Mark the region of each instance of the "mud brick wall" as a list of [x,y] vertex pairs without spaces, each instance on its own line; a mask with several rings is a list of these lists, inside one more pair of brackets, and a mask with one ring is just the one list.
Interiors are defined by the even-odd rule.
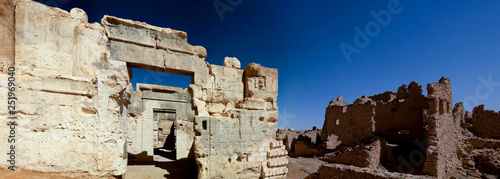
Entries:
[[[382,136],[388,140],[396,142],[412,141],[416,139],[423,140],[425,135],[425,129],[423,128],[422,111],[428,107],[428,100],[422,93],[422,88],[417,82],[412,82],[408,85],[408,89],[405,84],[399,88],[397,93],[383,93],[383,95],[370,96],[370,98],[377,102],[377,106],[375,107],[376,135]],[[380,96],[387,96],[390,94],[390,97],[385,97],[385,99],[381,99]]]
[[462,163],[458,160],[457,151],[458,142],[461,140],[459,131],[456,127],[452,112],[452,107],[453,101],[452,97],[451,84],[449,79],[443,77],[437,82],[428,85],[427,87],[429,102],[429,108],[424,116],[424,119],[427,123],[426,130],[427,150],[423,173],[440,178],[444,178],[448,172],[453,170]]
[[375,128],[375,107],[374,103],[370,102],[363,104],[356,104],[344,106],[330,106],[326,109],[325,122],[321,134],[323,141],[335,139],[339,141],[341,145],[350,145],[370,138],[374,136]]
[[500,139],[500,130],[493,130],[496,129],[500,129],[500,112],[496,112],[491,110],[486,110],[484,109],[484,105],[479,105],[481,106],[478,106],[473,109],[472,118],[472,126],[470,130],[477,136],[481,137],[486,138]]

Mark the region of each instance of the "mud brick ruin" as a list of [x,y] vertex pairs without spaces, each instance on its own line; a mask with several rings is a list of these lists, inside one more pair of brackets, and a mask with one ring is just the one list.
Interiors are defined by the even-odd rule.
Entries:
[[349,105],[339,96],[336,100],[332,100],[326,109],[325,120],[322,130],[312,130],[300,131],[278,130],[278,139],[283,140],[289,153],[296,156],[307,157],[313,155],[329,163],[320,167],[317,172],[308,176],[310,178],[482,178],[497,178],[500,173],[500,145],[498,125],[500,125],[500,113],[488,110],[484,110],[484,106],[475,107],[472,113],[465,111],[461,102],[453,105],[452,93],[450,80],[443,77],[439,81],[427,85],[428,95],[424,97],[422,88],[418,83],[412,82],[408,85],[403,85],[395,92],[390,91],[372,96],[363,96]]
[[[284,177],[287,173],[287,153],[281,141],[275,140],[278,116],[277,100],[278,84],[278,70],[252,63],[243,69],[236,58],[224,58],[224,66],[211,65],[205,61],[207,54],[205,48],[188,44],[186,32],[153,26],[140,22],[108,16],[103,17],[101,23],[88,23],[87,14],[77,7],[68,12],[28,0],[4,0],[0,2],[2,58],[0,65],[1,93],[6,95],[7,67],[16,67],[18,128],[17,166],[22,169],[44,172],[77,173],[86,173],[103,176],[122,175],[126,172],[127,160],[152,160],[155,148],[174,148],[176,160],[187,159],[196,161],[199,178],[230,178],[236,176],[244,178]],[[188,89],[175,88],[157,85],[137,84],[136,90],[131,88],[132,68],[144,69],[190,76],[192,81]],[[1,166],[7,168],[6,155],[1,155]],[[3,124],[0,128],[1,133],[9,133]],[[2,113],[1,123],[6,123],[6,113]],[[1,135],[0,140],[6,141],[5,135]],[[3,94],[2,100],[8,101]]]

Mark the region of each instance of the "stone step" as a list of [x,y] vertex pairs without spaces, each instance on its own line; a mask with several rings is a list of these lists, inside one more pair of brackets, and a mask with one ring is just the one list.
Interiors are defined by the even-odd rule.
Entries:
[[268,160],[268,167],[275,167],[284,166],[288,164],[289,163],[288,159],[284,158],[277,158],[279,159]]
[[286,175],[288,171],[288,169],[283,167],[284,168],[278,168],[268,169],[264,171],[264,176],[265,178],[272,177],[278,177],[282,176],[280,177],[286,176]]

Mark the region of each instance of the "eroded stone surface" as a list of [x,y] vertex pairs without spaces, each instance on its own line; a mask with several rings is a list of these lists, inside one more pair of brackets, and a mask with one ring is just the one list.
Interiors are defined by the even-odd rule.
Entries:
[[233,57],[225,57],[224,62],[224,66],[230,67],[238,69],[242,68],[241,67],[240,61],[237,58]]
[[[349,165],[349,168],[342,165],[331,165],[320,168],[316,174],[312,174],[307,177],[339,178],[350,176],[365,178],[433,177],[442,178],[490,178],[498,177],[498,151],[500,143],[496,137],[497,130],[492,130],[492,126],[500,124],[494,111],[484,110],[484,106],[475,107],[473,113],[464,111],[462,103],[453,104],[450,79],[442,77],[439,81],[427,85],[428,96],[423,96],[421,86],[415,82],[399,87],[397,93],[389,91],[372,96],[363,96],[350,105],[345,104],[341,97],[331,101],[326,110],[325,121],[321,135],[326,154],[319,157],[323,160],[333,163]],[[385,171],[395,172],[389,175]],[[408,175],[400,173],[413,174]]]
[[[88,18],[83,10],[75,8],[69,12],[27,0],[12,1],[7,0],[0,2],[0,28],[2,32],[0,39],[2,45],[0,67],[1,92],[6,95],[7,68],[15,63],[17,88],[18,141],[17,160],[19,168],[44,172],[73,173],[87,173],[100,176],[124,175],[128,160],[152,160],[155,148],[168,148],[175,153],[176,160],[189,160],[198,164],[199,178],[213,178],[218,176],[248,178],[271,177],[286,177],[287,153],[283,144],[275,140],[278,116],[277,100],[278,74],[276,69],[263,67],[254,63],[242,70],[240,62],[235,58],[224,58],[224,66],[211,65],[204,61],[208,53],[204,47],[187,44],[187,34],[181,31],[153,26],[140,22],[105,15],[100,24],[87,22]],[[137,84],[137,90],[133,90],[130,81],[132,74],[131,67],[192,76],[192,83],[187,90],[157,85]],[[5,155],[1,155],[0,167],[7,167]],[[1,113],[1,121],[5,123],[6,113]],[[7,128],[0,126],[0,132],[8,133]],[[173,146],[166,145],[175,140]]]

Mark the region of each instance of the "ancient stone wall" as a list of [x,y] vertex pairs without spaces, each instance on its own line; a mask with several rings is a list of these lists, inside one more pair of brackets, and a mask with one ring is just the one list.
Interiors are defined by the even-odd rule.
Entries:
[[316,155],[321,155],[324,150],[322,145],[323,143],[321,139],[321,129],[305,130],[298,131],[289,129],[278,129],[277,134],[277,140],[282,141],[285,146],[285,149],[289,152],[289,156],[296,157],[313,157]]
[[[277,106],[277,70],[263,67],[258,64],[249,64],[244,71],[240,69],[241,64],[237,59],[227,57],[224,61],[224,66],[211,65],[205,62],[206,51],[203,47],[188,45],[186,39],[187,35],[183,32],[170,29],[154,27],[146,24],[114,17],[105,16],[102,22],[110,39],[110,57],[114,59],[127,62],[128,67],[133,67],[192,76],[192,84],[188,87],[195,113],[195,126],[194,153],[198,165],[200,178],[208,178],[238,175],[245,176],[258,177],[265,174],[263,164],[269,160],[265,151],[258,151],[265,141],[274,139],[277,128],[278,111]],[[284,165],[280,165],[276,170],[280,170],[279,175],[287,174],[283,169]],[[144,151],[144,139],[149,137],[143,137],[142,151]],[[282,150],[280,155],[275,157],[285,156]],[[191,146],[188,142],[182,146]],[[269,150],[281,150],[281,147]],[[184,137],[189,137],[189,131]],[[184,125],[191,126],[189,122]],[[226,171],[232,171],[237,173],[230,173]],[[278,175],[276,172],[269,174]]]
[[[109,59],[106,34],[103,27],[99,24],[88,24],[85,12],[76,8],[69,12],[45,6],[35,1],[16,1],[15,12],[15,55],[17,108],[16,112],[18,125],[16,143],[16,163],[19,168],[47,172],[86,172],[99,175],[120,175],[125,172],[126,160],[126,117],[129,92],[129,80],[126,63]],[[13,34],[7,34],[9,43]],[[1,133],[9,132],[1,127]],[[5,166],[4,159],[1,166]]]
[[[460,132],[461,121],[465,121],[465,114],[458,114],[461,110],[457,107],[457,112],[452,115],[452,100],[451,85],[449,79],[442,77],[439,82],[428,84],[428,97],[422,95],[422,88],[418,83],[412,82],[408,85],[402,85],[396,93],[390,91],[369,97],[363,96],[359,98],[351,105],[347,105],[340,95],[337,100],[332,100],[326,110],[325,121],[322,133],[322,138],[324,145],[330,152],[319,158],[326,161],[373,169],[380,165],[390,171],[406,172],[414,174],[425,174],[441,178],[461,167],[462,161],[467,162],[471,159],[457,153],[466,153],[467,145],[460,145],[464,140],[461,136]],[[373,141],[378,137],[383,144],[374,145]],[[406,164],[407,171],[402,168]],[[417,162],[416,155],[421,162]]]
[[[390,92],[368,97],[376,102],[375,112],[375,131],[376,135],[382,136],[389,141],[394,142],[399,142],[412,141],[416,139],[423,140],[425,135],[425,130],[423,127],[422,114],[422,110],[428,108],[428,103],[426,97],[422,93],[421,87],[417,82],[412,82],[407,86],[403,85],[399,88],[397,93]],[[379,98],[382,96],[389,96],[384,99]]]
[[457,147],[461,139],[459,131],[456,127],[452,112],[452,107],[453,101],[452,97],[451,84],[449,79],[443,77],[437,82],[428,85],[427,87],[429,102],[429,108],[424,115],[424,124],[426,124],[426,130],[427,150],[423,173],[441,178],[445,177],[448,172],[457,168],[461,162],[458,160],[457,151]]
[[244,178],[279,176],[286,176],[286,159],[284,158],[287,154],[284,145],[275,140],[277,125],[277,70],[263,67],[258,64],[250,64],[243,70],[237,69],[239,63],[234,59],[226,58],[224,67],[210,65],[210,73],[205,79],[209,80],[207,85],[189,85],[194,97],[193,101],[198,113],[195,122],[195,154],[199,169],[199,178],[228,177],[237,175]]
[[[1,74],[2,86],[6,84],[5,67],[15,63],[18,101],[17,106],[18,125],[17,164],[20,168],[45,172],[81,172],[99,175],[121,175],[125,173],[127,154],[151,156],[154,145],[161,145],[160,141],[155,141],[155,123],[151,116],[156,108],[173,108],[177,111],[185,111],[185,116],[180,115],[176,120],[175,134],[178,139],[176,145],[177,154],[181,159],[193,154],[199,166],[199,178],[228,177],[271,177],[286,176],[287,153],[283,144],[275,140],[278,115],[277,103],[278,81],[278,70],[263,67],[258,64],[250,64],[243,71],[237,58],[226,58],[223,66],[211,65],[204,61],[207,55],[205,48],[188,44],[186,32],[152,26],[145,23],[107,16],[100,23],[89,24],[84,10],[74,8],[69,12],[28,0],[10,1],[2,1],[0,14],[1,42],[6,48],[2,48]],[[138,85],[140,90],[134,92],[130,83],[131,67],[191,76],[192,84],[186,89],[173,95],[160,86]],[[1,126],[0,132],[8,134],[8,128]],[[172,100],[183,101],[184,105],[172,104]],[[8,114],[1,114],[3,123]],[[5,168],[6,164],[2,159],[1,166]]]
[[[5,101],[5,102],[0,103],[1,110],[0,113],[0,131],[4,134],[9,134],[10,129],[4,124],[8,124],[7,116],[9,115],[7,110],[8,92],[8,78],[12,76],[8,75],[8,67],[14,67],[14,61],[15,39],[14,41],[15,33],[14,14],[15,10],[14,1],[12,0],[4,0],[0,2],[0,67],[0,93],[3,95],[0,95],[0,100]],[[9,164],[5,162],[10,159],[8,155],[0,155],[0,167],[8,168]],[[6,143],[8,140],[8,135],[0,135],[0,140]],[[5,145],[1,147],[2,151],[9,151],[9,145]]]
[[[373,137],[375,130],[375,103],[370,100],[366,102],[361,103],[361,102],[350,105],[342,106],[334,105],[335,102],[331,102],[331,106],[327,107],[325,117],[325,122],[321,134],[323,141],[339,141],[341,145],[351,145],[370,138]],[[339,97],[336,103],[344,101]],[[331,150],[336,146],[332,146]]]
[[495,129],[500,129],[500,112],[496,112],[491,110],[486,110],[484,109],[484,105],[479,105],[481,106],[477,106],[473,109],[472,118],[472,126],[470,130],[477,136],[481,137],[486,138],[500,139],[500,130],[492,130]]
[[[0,35],[0,70],[1,74],[6,74],[8,71],[8,67],[12,67],[14,65],[15,35],[14,16],[15,8],[13,0],[4,0],[0,2],[0,31],[2,32]],[[3,85],[7,83],[1,84]]]
[[[374,135],[382,136],[389,141],[394,142],[412,141],[416,139],[423,140],[425,137],[425,129],[423,128],[422,111],[428,107],[427,97],[423,96],[421,87],[418,83],[412,82],[409,86],[405,85],[401,86],[396,93],[390,91],[372,96],[359,98],[351,105],[347,105],[340,96],[336,102],[334,99],[326,110],[325,119],[322,135],[322,139],[330,142],[336,138],[343,144],[352,144],[371,137]],[[330,135],[334,132],[336,137]],[[329,136],[332,140],[327,140]]]

